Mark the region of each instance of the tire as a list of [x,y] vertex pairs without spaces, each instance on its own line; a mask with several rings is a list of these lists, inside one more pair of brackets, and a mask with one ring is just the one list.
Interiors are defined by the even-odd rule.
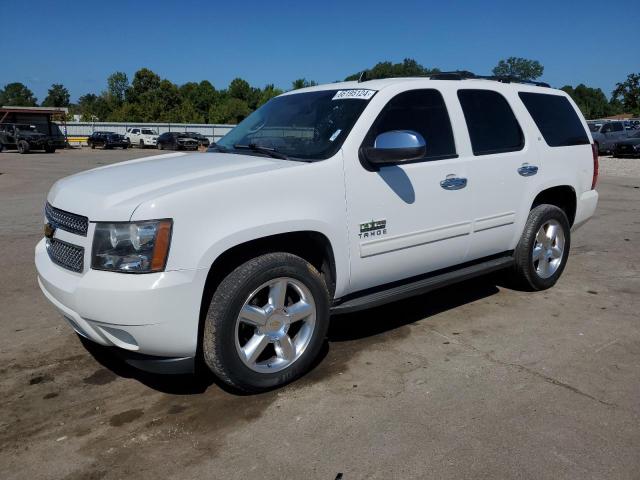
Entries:
[[[225,277],[214,292],[204,322],[202,347],[205,363],[218,378],[234,389],[249,393],[255,393],[284,385],[303,375],[312,365],[324,343],[329,322],[329,296],[325,282],[318,271],[301,257],[281,252],[261,255],[242,264]],[[261,327],[246,323],[240,319],[239,313],[252,298],[258,308]],[[263,338],[266,346],[256,349],[255,362],[241,354],[241,349],[246,349],[250,339]],[[287,326],[294,303],[301,306],[306,315]],[[280,307],[274,310],[272,305],[285,305],[289,312]],[[267,297],[280,298],[285,301],[268,301]],[[307,307],[316,308],[312,314],[308,313]],[[275,286],[285,284],[286,288],[278,290]],[[277,340],[284,337],[290,338],[288,342]],[[287,336],[296,329],[293,338]],[[277,291],[286,293],[278,297]]]
[[91,149],[95,149],[95,144],[92,142],[90,142],[89,145]]
[[142,140],[140,140],[139,144],[139,148],[144,149],[145,147],[144,141]]
[[0,153],[2,153],[5,149],[4,144],[0,143]]
[[157,143],[157,149],[159,150],[163,150],[163,147],[161,143]]
[[46,153],[55,153],[56,149],[57,148],[50,146],[48,146],[44,149]]
[[25,154],[29,152],[29,146],[28,142],[24,141],[25,140],[20,140],[17,145],[18,152],[21,154]]
[[[522,236],[516,248],[514,256],[515,261],[513,279],[517,285],[527,290],[538,291],[547,289],[556,284],[564,269],[569,255],[571,242],[569,221],[564,211],[553,205],[544,204],[533,208],[529,214]],[[555,230],[555,235],[551,230],[552,226]]]

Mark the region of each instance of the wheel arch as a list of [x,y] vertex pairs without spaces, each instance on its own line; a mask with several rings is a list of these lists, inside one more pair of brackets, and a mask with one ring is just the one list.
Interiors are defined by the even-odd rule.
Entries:
[[577,195],[574,187],[567,185],[558,185],[546,188],[538,193],[531,204],[530,210],[542,204],[547,204],[554,205],[563,210],[567,216],[570,226],[573,226],[575,220],[577,205]]

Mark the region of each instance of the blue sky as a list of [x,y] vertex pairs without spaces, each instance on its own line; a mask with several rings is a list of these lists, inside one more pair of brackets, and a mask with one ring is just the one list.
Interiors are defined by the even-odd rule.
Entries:
[[582,83],[603,89],[607,95],[629,72],[640,72],[640,56],[637,34],[640,24],[640,9],[629,1],[617,5],[587,0],[579,2],[548,1],[436,1],[374,0],[355,2],[326,0],[280,1],[118,1],[86,2],[29,0],[25,2],[0,0],[2,11],[12,11],[2,22],[5,51],[0,68],[0,86],[17,80],[26,84],[42,102],[51,83],[63,83],[71,92],[72,101],[89,92],[98,93],[106,87],[106,77],[114,71],[125,71],[131,80],[135,71],[143,66],[178,84],[207,79],[218,88],[225,88],[233,78],[240,77],[259,87],[271,82],[287,90],[294,79],[304,77],[322,83],[338,80],[385,59],[397,62],[409,56],[423,65],[447,70],[464,69],[487,75],[500,58],[519,56],[539,60],[546,68],[542,79],[557,87]]

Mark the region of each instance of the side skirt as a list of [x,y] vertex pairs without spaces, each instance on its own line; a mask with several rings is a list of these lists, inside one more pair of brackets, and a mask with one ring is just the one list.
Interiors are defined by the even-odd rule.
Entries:
[[348,313],[373,307],[423,294],[433,290],[512,266],[514,261],[512,252],[506,252],[500,255],[489,257],[478,261],[466,263],[458,266],[433,272],[429,274],[411,278],[400,282],[396,282],[349,295],[334,301],[331,310],[332,314]]

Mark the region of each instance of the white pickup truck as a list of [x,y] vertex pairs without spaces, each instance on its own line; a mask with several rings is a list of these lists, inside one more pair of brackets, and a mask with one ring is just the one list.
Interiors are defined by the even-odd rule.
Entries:
[[263,105],[205,153],[173,153],[107,166],[61,179],[49,190],[45,211],[45,238],[36,246],[35,259],[41,289],[79,335],[126,353],[130,364],[156,371],[185,371],[200,362],[235,389],[253,392],[282,385],[303,374],[311,366],[325,340],[330,315],[367,308],[412,296],[492,271],[504,270],[529,291],[553,287],[568,260],[572,231],[592,217],[597,203],[598,158],[587,125],[573,101],[562,91],[538,86],[448,75],[327,84],[286,93]]
[[157,144],[158,134],[156,131],[148,128],[142,128],[137,127],[133,128],[128,128],[124,137],[129,140],[129,143],[133,146],[137,146],[141,148],[152,147],[156,147]]

